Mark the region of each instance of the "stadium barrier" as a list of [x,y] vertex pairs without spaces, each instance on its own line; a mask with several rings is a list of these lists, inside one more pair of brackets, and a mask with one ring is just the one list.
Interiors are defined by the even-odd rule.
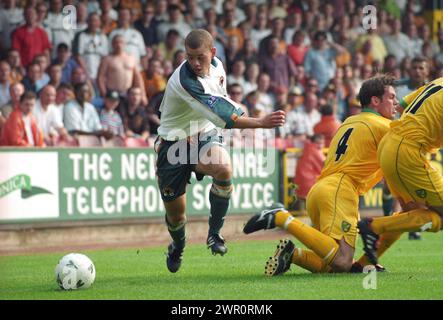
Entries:
[[[117,219],[163,217],[164,211],[155,176],[155,154],[152,148],[59,148],[38,149],[28,148],[0,148],[0,224],[70,221],[107,220]],[[290,148],[284,151],[245,149],[231,149],[233,168],[233,180],[235,187],[231,200],[230,215],[247,214],[258,211],[276,202],[283,202],[287,208],[292,204],[294,191],[292,182],[301,149]],[[191,216],[207,216],[209,209],[209,191],[212,180],[206,177],[202,182],[190,184],[187,189],[187,214]],[[382,208],[382,189],[380,184],[361,197],[360,206],[361,210]],[[433,167],[441,173],[443,166],[443,151],[441,150],[430,159]]]
[[[158,217],[163,217],[164,209],[155,176],[155,152],[150,148],[49,148],[45,149],[23,148],[0,148],[0,224],[73,221]],[[231,152],[233,167],[233,181],[236,186],[231,199],[230,214],[238,214],[255,212],[280,200],[280,153],[274,150],[234,149]],[[209,191],[212,181],[208,176],[200,183],[193,183],[187,187],[187,215],[207,215],[209,211]]]

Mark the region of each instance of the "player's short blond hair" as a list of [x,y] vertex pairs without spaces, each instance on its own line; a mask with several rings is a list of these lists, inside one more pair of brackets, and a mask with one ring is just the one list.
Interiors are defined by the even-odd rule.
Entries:
[[187,47],[191,49],[196,49],[202,47],[209,48],[207,49],[212,49],[214,45],[213,44],[213,38],[209,32],[203,29],[195,29],[189,33],[185,39],[185,47]]

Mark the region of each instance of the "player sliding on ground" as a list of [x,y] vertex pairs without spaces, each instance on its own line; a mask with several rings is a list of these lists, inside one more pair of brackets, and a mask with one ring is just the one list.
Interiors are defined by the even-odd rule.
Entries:
[[233,188],[231,180],[232,172],[229,155],[222,142],[222,137],[216,128],[273,128],[285,124],[285,111],[277,111],[259,118],[251,118],[244,116],[240,106],[227,97],[226,84],[226,74],[221,61],[217,58],[212,36],[206,30],[198,29],[189,33],[185,40],[185,47],[187,58],[174,72],[168,82],[163,100],[160,107],[161,123],[158,129],[159,136],[154,147],[158,155],[157,170],[158,183],[166,211],[166,224],[173,241],[168,248],[166,263],[170,272],[177,272],[181,265],[183,251],[185,246],[186,202],[185,191],[193,171],[199,181],[206,175],[212,176],[213,181],[209,197],[211,207],[210,211],[207,244],[213,254],[223,255],[228,251],[224,240],[220,233],[229,205],[230,196]]
[[401,103],[405,110],[400,119],[392,122],[390,131],[381,141],[378,152],[379,161],[389,188],[394,196],[399,199],[403,212],[392,216],[370,219],[363,219],[358,223],[366,254],[370,262],[378,264],[378,257],[398,239],[403,232],[427,231],[437,232],[442,228],[443,204],[443,179],[440,173],[432,167],[427,159],[429,154],[437,152],[443,145],[443,78],[439,78],[404,97]]
[[[398,103],[393,85],[393,77],[379,76],[364,81],[359,93],[359,100],[363,108],[361,113],[350,117],[341,125],[333,139],[321,175],[307,196],[307,210],[312,222],[313,228],[294,218],[284,209],[265,210],[251,218],[244,227],[244,232],[248,234],[262,229],[283,228],[295,237],[309,249],[296,248],[290,240],[280,240],[275,255],[268,260],[265,273],[272,276],[284,273],[290,268],[291,262],[312,272],[347,272],[352,271],[361,272],[362,268],[358,263],[353,263],[359,216],[358,207],[359,195],[363,194],[381,180],[382,174],[377,158],[377,148],[382,138],[388,131],[391,120],[395,114]],[[383,271],[384,267],[376,266],[379,271]]]

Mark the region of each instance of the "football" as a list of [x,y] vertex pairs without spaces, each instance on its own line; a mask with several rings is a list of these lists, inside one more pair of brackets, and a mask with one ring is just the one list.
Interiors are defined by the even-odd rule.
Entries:
[[95,279],[96,273],[95,267],[93,263],[86,255],[78,253],[70,253],[61,258],[55,269],[55,274],[57,283],[61,289],[67,290],[84,289],[89,288],[93,284]]

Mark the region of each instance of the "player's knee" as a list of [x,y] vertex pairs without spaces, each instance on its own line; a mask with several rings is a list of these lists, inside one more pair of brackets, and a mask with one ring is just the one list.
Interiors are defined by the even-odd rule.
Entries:
[[183,214],[167,214],[166,217],[166,221],[168,225],[169,226],[173,228],[181,226],[185,224],[187,219],[186,220],[186,216],[183,212]]
[[213,177],[218,180],[230,180],[232,176],[232,169],[230,165],[218,165],[216,169],[215,170],[214,175]]

